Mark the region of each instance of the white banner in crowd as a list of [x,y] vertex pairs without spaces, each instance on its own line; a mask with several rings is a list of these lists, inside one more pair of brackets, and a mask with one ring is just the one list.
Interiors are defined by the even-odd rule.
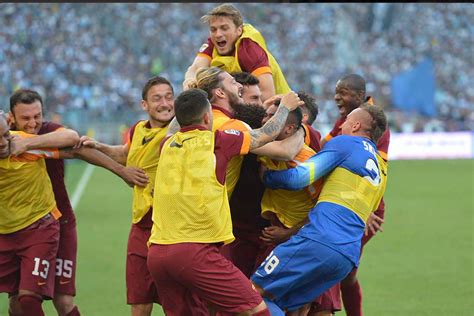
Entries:
[[389,160],[406,159],[470,159],[474,158],[473,139],[474,132],[456,132],[444,133],[439,132],[435,133],[395,133],[391,134],[388,156]]

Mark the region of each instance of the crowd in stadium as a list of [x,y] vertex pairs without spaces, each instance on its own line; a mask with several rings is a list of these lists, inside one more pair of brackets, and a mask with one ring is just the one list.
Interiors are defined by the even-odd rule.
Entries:
[[[474,101],[474,89],[467,79],[473,76],[471,47],[473,43],[472,10],[467,10],[466,4],[364,4],[239,4],[245,20],[257,26],[267,40],[268,48],[273,51],[293,89],[310,91],[317,96],[321,111],[317,124],[328,125],[335,119],[332,109],[334,92],[332,83],[343,73],[358,72],[364,75],[368,83],[368,92],[389,112],[391,127],[395,132],[472,130],[474,118],[471,106]],[[9,45],[0,45],[1,103],[7,105],[7,97],[16,87],[33,86],[42,91],[49,109],[64,113],[70,108],[95,109],[95,115],[106,116],[116,110],[124,111],[135,107],[141,84],[151,76],[160,73],[169,78],[176,87],[180,87],[186,65],[206,38],[207,33],[199,19],[213,4],[31,4],[27,6],[19,4],[3,4],[0,12],[1,40]],[[438,115],[432,118],[397,110],[391,106],[390,82],[394,75],[411,67],[428,55],[433,56],[436,73],[436,102]]]
[[[452,20],[441,5],[431,6],[432,12],[418,12],[418,7],[377,4],[364,6],[338,5],[261,6],[257,4],[243,6],[242,12],[232,4],[137,4],[97,5],[60,4],[24,6],[12,4],[2,7],[2,23],[16,27],[5,28],[2,34],[10,45],[1,46],[2,92],[10,112],[0,111],[0,293],[8,293],[8,313],[12,316],[44,316],[43,301],[51,298],[59,316],[81,316],[76,300],[76,272],[78,240],[75,215],[64,182],[64,159],[80,159],[113,172],[132,187],[132,221],[127,246],[125,264],[126,301],[133,316],[150,316],[156,302],[167,315],[330,316],[343,309],[348,316],[363,316],[362,292],[357,273],[364,247],[383,227],[391,131],[468,130],[472,113],[468,105],[473,95],[466,78],[450,73],[465,70],[470,58],[453,52],[464,48],[453,42],[449,57],[439,53],[437,41],[449,41],[437,32],[439,28],[453,27],[468,41],[467,20]],[[438,76],[448,76],[456,83],[439,80],[437,99],[441,98],[439,121],[418,117],[391,108],[389,78],[429,55],[437,62]],[[119,145],[108,143],[44,118],[44,99],[50,106],[47,110],[66,114],[72,109],[95,113],[99,118],[129,111],[134,122]],[[404,34],[407,15],[442,14],[431,28],[432,34],[420,32],[414,40]],[[456,5],[447,12],[457,15],[462,7]],[[312,21],[320,21],[316,31],[308,27]],[[321,122],[331,127],[325,131],[316,129]],[[139,101],[142,114],[131,113]],[[383,108],[393,111],[389,121]],[[387,54],[394,47],[400,48],[395,55]],[[456,103],[450,103],[450,94],[456,95]],[[442,68],[443,62],[451,62],[451,67]]]

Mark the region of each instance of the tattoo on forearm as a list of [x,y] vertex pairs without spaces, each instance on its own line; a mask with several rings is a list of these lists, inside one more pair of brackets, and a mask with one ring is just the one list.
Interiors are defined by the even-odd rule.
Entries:
[[284,125],[286,121],[289,111],[285,106],[279,106],[278,110],[274,115],[265,125],[258,129],[250,131],[251,137],[251,141],[250,148],[258,148],[277,137]]

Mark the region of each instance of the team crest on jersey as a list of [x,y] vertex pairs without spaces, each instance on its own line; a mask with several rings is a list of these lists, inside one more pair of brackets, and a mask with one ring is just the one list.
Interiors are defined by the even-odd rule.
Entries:
[[236,135],[236,136],[240,135],[241,132],[237,130],[233,129],[227,129],[229,130],[225,130],[223,131],[227,134]]
[[199,52],[201,53],[205,51],[209,46],[207,43],[205,43],[200,47]]

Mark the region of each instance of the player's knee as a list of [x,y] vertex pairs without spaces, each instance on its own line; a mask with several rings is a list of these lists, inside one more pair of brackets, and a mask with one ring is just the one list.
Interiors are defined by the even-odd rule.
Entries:
[[341,281],[341,285],[344,287],[345,286],[349,286],[357,282],[357,278],[356,273],[357,273],[357,269],[355,269],[350,273]]
[[33,316],[44,315],[43,311],[42,310],[42,303],[43,299],[40,295],[33,292],[29,292],[27,293],[19,293],[18,301],[23,315],[29,315]]
[[75,305],[74,304],[74,297],[70,295],[60,294],[55,294],[54,298],[53,299],[53,303],[58,313],[58,315],[63,316],[68,316],[70,312],[74,309]]
[[131,315],[134,316],[150,316],[152,311],[153,305],[153,304],[149,303],[151,304],[135,304],[131,305]]

